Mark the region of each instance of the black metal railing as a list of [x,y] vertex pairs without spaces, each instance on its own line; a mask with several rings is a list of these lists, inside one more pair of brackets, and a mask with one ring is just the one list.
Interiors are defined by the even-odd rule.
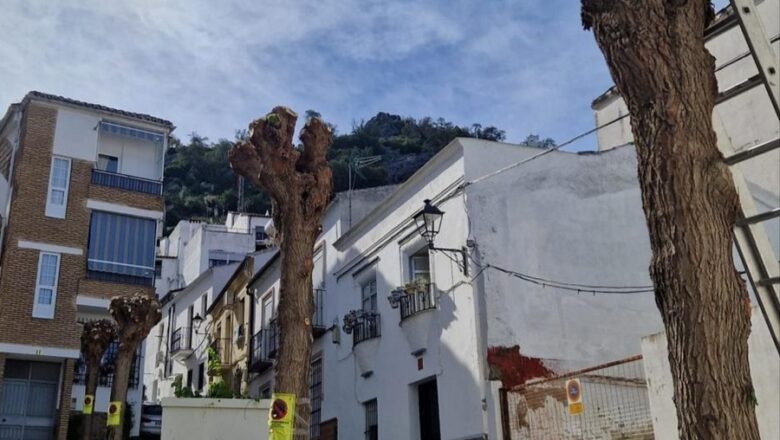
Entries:
[[123,284],[129,284],[143,286],[154,286],[155,279],[152,277],[144,277],[120,274],[92,270],[86,269],[86,278],[92,280],[104,282]]
[[175,353],[181,350],[186,349],[190,349],[191,345],[187,333],[186,333],[188,329],[181,327],[175,330],[171,336],[170,349],[170,353]]
[[353,338],[353,346],[370,339],[381,337],[381,328],[380,315],[377,313],[364,313],[361,320],[355,324],[352,330]]
[[316,337],[325,332],[324,311],[324,299],[325,289],[314,289],[314,313],[312,319],[312,329]]
[[[98,378],[98,386],[103,387],[112,387],[114,376],[114,364],[118,345],[118,341],[113,341],[106,349],[100,363],[100,370]],[[128,387],[135,389],[140,385],[140,366],[142,358],[139,349],[134,355],[130,370]],[[74,365],[74,373],[73,384],[86,385],[86,364],[82,355]]]
[[400,297],[399,302],[400,308],[401,320],[408,318],[420,312],[436,308],[433,284],[427,284],[422,288],[414,292],[408,293]]
[[158,195],[162,195],[162,182],[154,180],[96,169],[92,169],[91,183],[98,185],[116,188],[149,194]]
[[278,348],[278,334],[277,327],[273,321],[270,326],[260,330],[252,336],[251,341],[250,363],[249,364],[250,370],[257,372],[261,372],[272,365],[273,359],[275,359]]

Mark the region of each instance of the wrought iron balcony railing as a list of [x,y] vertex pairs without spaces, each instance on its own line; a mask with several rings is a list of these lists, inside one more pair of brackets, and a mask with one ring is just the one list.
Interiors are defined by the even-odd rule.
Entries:
[[405,294],[399,297],[399,303],[401,319],[402,320],[406,319],[418,313],[436,308],[435,298],[433,286],[432,284],[426,284],[423,288]]
[[92,171],[91,183],[98,185],[138,192],[155,195],[162,195],[162,182],[145,178],[106,171],[94,168]]

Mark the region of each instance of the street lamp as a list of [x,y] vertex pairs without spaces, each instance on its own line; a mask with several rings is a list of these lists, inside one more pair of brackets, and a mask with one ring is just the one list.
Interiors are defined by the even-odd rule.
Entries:
[[200,315],[201,314],[197,314],[192,318],[192,322],[194,326],[195,332],[198,333],[200,329],[203,319]]
[[[439,248],[434,246],[434,241],[440,230],[444,212],[437,207],[431,204],[431,200],[425,199],[423,209],[414,216],[414,221],[417,231],[428,243],[428,249],[447,253],[454,254],[459,267],[464,275],[468,275],[468,267],[466,249]],[[457,260],[460,256],[460,261]]]

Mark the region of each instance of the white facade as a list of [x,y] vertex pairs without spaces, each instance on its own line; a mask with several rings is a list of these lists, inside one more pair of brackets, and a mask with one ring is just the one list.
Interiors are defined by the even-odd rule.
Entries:
[[229,212],[225,225],[209,224],[198,221],[181,221],[168,236],[160,240],[158,255],[161,265],[161,275],[156,284],[156,289],[159,296],[165,295],[169,290],[181,288],[192,282],[207,269],[216,264],[226,264],[240,261],[249,253],[254,252],[268,243],[258,243],[256,233],[269,227],[271,223],[270,217],[246,213],[237,213]]
[[[162,398],[174,396],[173,383],[177,376],[181,376],[183,386],[187,386],[187,378],[189,374],[192,390],[205,394],[207,383],[206,377],[201,375],[201,369],[207,372],[207,322],[204,320],[199,328],[193,324],[193,318],[197,315],[205,318],[205,311],[236,270],[238,263],[209,268],[185,288],[169,292],[162,300],[162,320],[152,330],[146,341],[145,369],[144,384],[147,390],[146,398],[150,401],[158,401]],[[174,338],[179,338],[178,346]]]
[[[554,373],[640,353],[640,336],[661,330],[661,322],[651,292],[625,296],[581,294],[546,288],[482,267],[493,265],[551,279],[583,283],[619,285],[648,285],[649,244],[636,181],[634,151],[629,147],[601,154],[583,155],[557,152],[501,175],[470,184],[488,173],[537,153],[538,149],[471,139],[457,139],[348,229],[341,204],[333,203],[323,219],[323,233],[316,247],[314,283],[321,279],[325,290],[324,321],[329,331],[314,342],[313,360],[322,360],[322,423],[337,418],[339,437],[360,438],[366,430],[364,404],[376,399],[379,438],[422,438],[418,394],[424,385],[436,380],[440,434],[442,439],[501,438],[497,395],[501,373],[486,361],[489,349],[518,347],[519,354]],[[435,306],[402,319],[400,308],[392,308],[387,295],[417,276],[416,260],[427,253],[426,272],[434,286]],[[445,212],[435,247],[459,249],[467,246],[469,274],[465,276],[456,260],[461,256],[430,250],[414,228],[413,218],[427,198]],[[375,282],[380,336],[353,344],[354,333],[348,335],[343,327],[345,314],[365,307],[363,292]],[[256,297],[256,309],[261,315],[265,296],[278,303],[279,261],[262,270],[252,284]],[[270,369],[252,377],[251,396],[260,398],[273,383]],[[254,332],[261,329],[262,316],[256,315]]]

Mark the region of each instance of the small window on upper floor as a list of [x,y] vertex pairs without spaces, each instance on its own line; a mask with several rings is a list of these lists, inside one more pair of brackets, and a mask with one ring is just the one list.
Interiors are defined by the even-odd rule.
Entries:
[[114,156],[103,154],[99,154],[98,159],[97,168],[101,170],[113,173],[119,173],[119,158]]
[[377,287],[376,278],[373,278],[361,285],[361,294],[362,310],[365,312],[377,312]]
[[431,282],[430,264],[428,248],[424,248],[411,256],[409,259],[410,281],[429,283]]
[[161,279],[162,277],[162,261],[158,260],[156,260],[155,263],[155,278],[157,279]]
[[8,180],[10,176],[10,171],[11,163],[13,152],[13,148],[10,142],[4,139],[0,143],[0,174]]
[[255,247],[256,251],[260,251],[269,247],[269,237],[266,231],[264,226],[255,226]]
[[60,259],[60,255],[52,253],[41,253],[39,257],[37,277],[32,314],[32,316],[36,318],[53,319],[56,301]]
[[52,160],[50,172],[49,186],[45,211],[46,217],[65,218],[67,206],[71,162],[70,159],[54,156]]

